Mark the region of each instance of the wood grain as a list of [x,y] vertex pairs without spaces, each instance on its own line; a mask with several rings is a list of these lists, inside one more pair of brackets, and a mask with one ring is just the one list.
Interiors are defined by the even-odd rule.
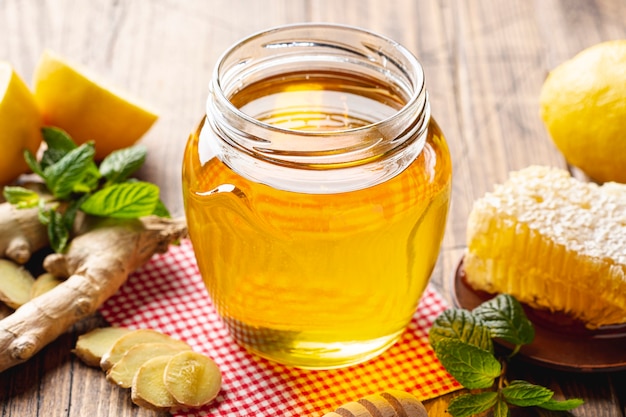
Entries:
[[[508,176],[508,172],[534,163],[566,167],[566,163],[550,141],[538,115],[538,96],[541,85],[549,70],[586,47],[605,40],[626,38],[626,2],[610,0],[512,0],[508,2],[480,0],[280,0],[269,2],[237,0],[148,0],[0,0],[0,59],[9,61],[28,83],[43,49],[49,48],[76,63],[92,69],[107,82],[128,91],[156,108],[161,118],[142,141],[149,147],[149,158],[139,175],[160,185],[165,201],[175,215],[183,212],[180,180],[181,160],[187,136],[202,117],[212,68],[220,53],[243,36],[272,26],[305,21],[326,21],[364,27],[397,40],[416,54],[424,65],[433,114],[447,135],[454,162],[453,200],[440,259],[432,279],[445,297],[450,293],[449,279],[464,249],[466,220],[473,201]],[[106,382],[99,371],[82,366],[70,353],[78,333],[104,322],[97,316],[78,325],[28,363],[0,374],[0,416],[153,416],[157,414],[132,406],[127,393]],[[568,415],[579,417],[626,416],[625,372],[589,375],[562,373],[523,364],[513,370],[514,374],[552,387],[558,395],[584,397],[587,403]],[[444,415],[449,396],[427,402],[431,416]],[[550,416],[554,413],[516,409],[512,416]]]

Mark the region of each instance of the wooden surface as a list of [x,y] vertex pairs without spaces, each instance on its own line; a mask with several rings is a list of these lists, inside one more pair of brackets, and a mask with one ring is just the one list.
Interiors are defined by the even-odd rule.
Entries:
[[[361,26],[393,38],[412,50],[423,62],[433,111],[448,139],[454,162],[453,200],[441,257],[432,279],[447,297],[449,293],[449,278],[464,248],[466,219],[472,202],[505,178],[508,172],[532,164],[567,166],[550,141],[538,115],[538,95],[542,83],[549,70],[582,49],[601,41],[626,37],[626,2],[622,0],[518,0],[504,1],[452,0],[285,0],[281,1],[203,0],[92,0],[0,0],[0,60],[8,60],[29,83],[39,56],[46,47],[93,70],[104,79],[152,104],[159,111],[160,119],[142,141],[150,148],[147,164],[139,175],[160,185],[166,202],[175,214],[182,214],[180,172],[182,155],[187,136],[202,116],[211,71],[219,53],[243,36],[271,26],[306,21],[326,21]],[[152,416],[158,414],[131,406],[127,392],[107,383],[100,372],[83,366],[69,353],[77,333],[100,322],[100,317],[84,322],[52,344],[28,363],[0,373],[0,416]],[[586,404],[572,412],[569,416],[610,417],[626,415],[626,373],[576,374],[547,370],[523,364],[512,370],[518,376],[550,386],[559,395],[583,397]],[[447,397],[427,402],[431,416],[444,416]],[[517,410],[513,416],[551,416],[555,413]]]

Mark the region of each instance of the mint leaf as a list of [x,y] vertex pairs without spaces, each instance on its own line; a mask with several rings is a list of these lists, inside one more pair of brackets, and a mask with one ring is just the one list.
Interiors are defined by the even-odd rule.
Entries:
[[454,339],[443,339],[433,346],[436,355],[448,372],[462,385],[466,388],[471,389],[488,388],[492,386],[494,381],[500,374],[501,370],[501,366],[498,360],[488,351],[467,343]]
[[493,417],[508,417],[510,416],[510,412],[509,408],[507,404],[503,399],[501,395],[498,395],[498,398],[495,406],[493,410]]
[[550,389],[540,386],[532,384],[526,381],[517,380],[512,382],[501,390],[503,396],[507,403],[514,405],[523,407],[540,405],[551,399],[554,393]]
[[454,398],[450,401],[447,411],[454,417],[469,417],[490,409],[496,404],[498,397],[498,393],[491,391],[488,391],[475,394],[464,394]]
[[64,130],[54,127],[44,127],[42,130],[43,139],[46,143],[47,147],[43,154],[40,162],[42,169],[43,169],[54,164],[64,157],[69,152],[78,147]]
[[559,401],[552,399],[538,405],[538,407],[549,410],[554,411],[566,411],[571,410],[583,404],[585,402],[579,398],[570,399]]
[[72,150],[55,163],[49,166],[44,169],[44,179],[48,188],[55,197],[59,199],[66,199],[75,191],[75,187],[83,181],[93,163],[95,152],[93,143],[86,143]]
[[534,338],[534,329],[531,322],[527,318],[521,305],[515,298],[508,294],[499,294],[499,295],[475,308],[472,313],[481,319],[483,323],[490,328],[492,337],[496,338],[500,338],[515,345],[521,345],[530,343]]
[[49,208],[46,207],[46,203],[42,198],[39,202],[38,218],[41,224],[46,225],[50,224],[50,214],[53,210]]
[[440,341],[446,339],[457,339],[461,341],[476,346],[489,352],[493,352],[494,349],[490,334],[490,330],[481,323],[480,319],[473,315],[469,311],[462,309],[448,309],[438,316],[429,332],[429,337],[431,345],[435,345]]
[[100,165],[100,174],[112,183],[119,183],[123,182],[127,179],[142,166],[145,161],[147,152],[146,148],[141,145],[134,146],[115,151],[110,154],[104,159]]
[[43,170],[41,166],[37,160],[35,156],[30,150],[26,149],[23,154],[24,158],[24,159],[31,170],[32,171],[36,174],[43,178],[44,178],[44,175]]
[[71,201],[66,208],[63,214],[63,221],[66,228],[71,231],[73,227],[77,213],[80,208],[81,204],[90,196],[87,194],[83,194],[79,199]]
[[161,200],[159,200],[152,214],[157,216],[160,217],[167,218],[171,218],[171,215],[169,211],[165,205]]
[[89,193],[95,190],[99,187],[99,183],[101,175],[95,163],[91,163],[86,170],[84,178],[79,183],[74,186],[74,191],[76,192]]
[[51,247],[54,251],[59,253],[64,251],[68,243],[69,239],[69,231],[66,226],[64,221],[62,215],[57,212],[53,210],[49,211],[48,235]]
[[115,184],[104,188],[91,195],[81,206],[81,210],[88,214],[106,217],[131,219],[149,215],[154,212],[159,200],[159,189],[156,185],[145,182],[127,182],[129,183]]
[[17,186],[5,186],[3,191],[3,195],[7,202],[11,204],[15,205],[19,208],[29,208],[36,207],[39,202],[39,195],[35,192],[26,188]]

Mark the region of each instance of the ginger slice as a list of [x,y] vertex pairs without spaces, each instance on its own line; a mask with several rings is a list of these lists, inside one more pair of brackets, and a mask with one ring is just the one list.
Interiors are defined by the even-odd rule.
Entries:
[[150,359],[160,356],[167,356],[171,357],[183,350],[191,350],[190,346],[181,346],[165,343],[140,343],[130,348],[119,361],[116,362],[107,373],[106,378],[111,382],[123,388],[131,388],[134,376],[143,364]]
[[110,350],[114,343],[121,337],[126,334],[130,333],[132,329],[121,327],[105,327],[94,329],[78,337],[73,353],[89,366],[95,367],[99,367],[103,355]]
[[45,293],[54,288],[65,280],[59,278],[52,274],[48,273],[44,273],[37,277],[33,283],[30,292],[30,299],[35,298],[40,295]]
[[215,399],[221,388],[221,382],[222,378],[220,370],[213,360],[207,356],[193,351],[186,351],[177,354],[170,359],[165,370],[164,379],[166,388],[178,403],[184,406],[191,407],[200,407],[210,402]]
[[109,371],[113,366],[117,362],[123,357],[126,352],[134,346],[141,343],[164,343],[179,346],[182,351],[189,346],[184,342],[176,339],[166,334],[150,329],[138,329],[140,330],[135,330],[119,338],[103,356],[100,362],[100,367],[105,371]]
[[157,411],[167,411],[174,407],[178,406],[177,402],[165,386],[164,377],[165,370],[172,356],[157,356],[145,362],[135,374],[131,387],[131,399],[133,403],[145,408]]
[[12,261],[4,259],[0,259],[0,301],[4,302],[11,308],[16,309],[30,300],[30,294],[31,288],[35,280],[31,274],[23,267]]

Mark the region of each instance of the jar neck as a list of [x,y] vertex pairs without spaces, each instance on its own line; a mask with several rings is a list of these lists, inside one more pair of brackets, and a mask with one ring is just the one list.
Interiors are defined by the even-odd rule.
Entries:
[[[430,119],[430,109],[421,66],[413,55],[395,42],[367,31],[345,26],[321,24],[304,24],[277,28],[254,35],[238,43],[221,57],[213,74],[207,106],[207,122],[217,138],[210,141],[211,152],[240,175],[276,188],[307,193],[331,193],[351,191],[376,185],[400,173],[417,157],[423,148]],[[235,99],[252,86],[265,82],[269,90],[292,74],[300,74],[302,82],[310,83],[321,78],[335,87],[324,87],[320,80],[315,87],[341,90],[354,83],[350,91],[334,91],[327,95],[339,98],[340,103],[330,103],[327,110],[317,101],[325,98],[325,92],[316,91],[302,103],[310,108],[299,110],[315,110],[334,120],[338,114],[347,120],[360,120],[357,124],[347,123],[339,127],[295,129],[280,123],[267,122],[261,115],[269,112],[261,106],[259,114],[247,110]],[[285,94],[268,99],[272,106],[285,97],[291,98],[294,94]],[[256,89],[250,96],[263,98],[263,90]],[[292,93],[302,88],[289,85],[283,90]],[[332,77],[341,78],[340,82],[333,81]],[[314,123],[326,123],[314,118]]]

